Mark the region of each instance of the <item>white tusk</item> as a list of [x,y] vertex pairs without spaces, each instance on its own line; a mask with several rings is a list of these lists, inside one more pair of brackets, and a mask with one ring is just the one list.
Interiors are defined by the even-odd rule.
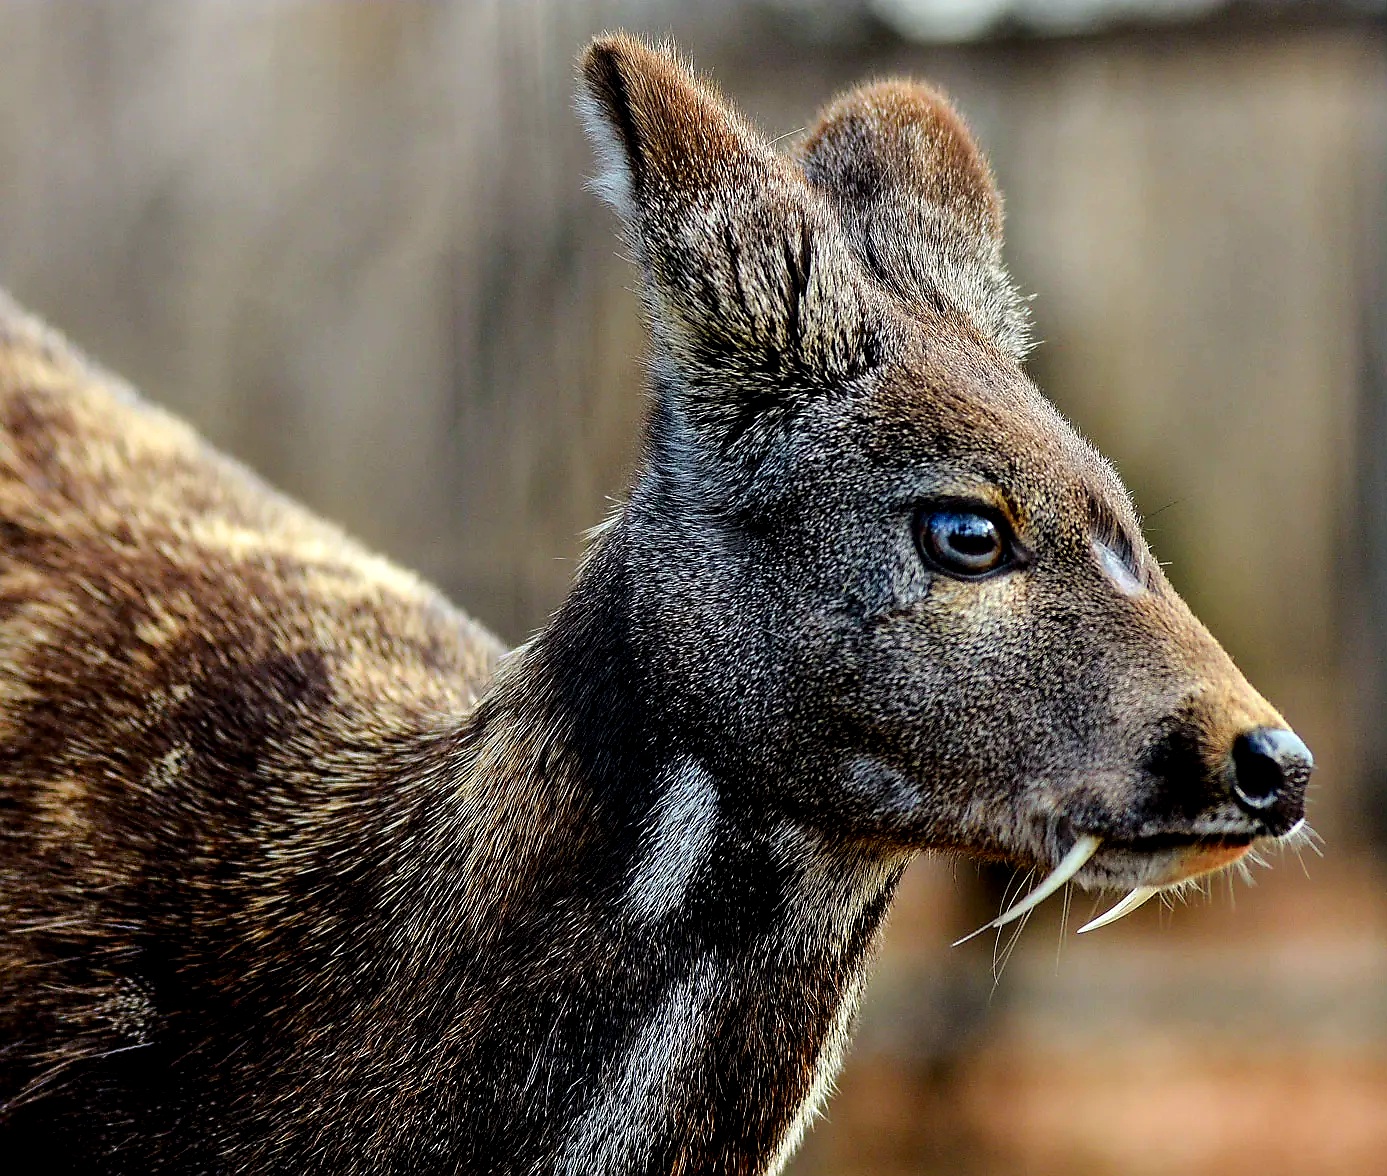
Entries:
[[1137,887],[1105,913],[1093,919],[1077,930],[1079,934],[1104,927],[1121,919],[1142,905],[1160,891],[1160,887]]
[[975,931],[954,942],[955,947],[990,929],[997,929],[1028,913],[1075,876],[1097,851],[1101,843],[1100,838],[1090,835],[1082,835],[1053,871],[1033,890],[1005,912]]

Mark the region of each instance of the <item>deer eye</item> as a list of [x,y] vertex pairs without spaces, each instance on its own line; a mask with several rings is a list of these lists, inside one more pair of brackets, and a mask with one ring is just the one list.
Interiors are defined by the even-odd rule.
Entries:
[[959,578],[979,578],[1004,569],[1014,561],[1013,549],[1006,523],[989,509],[968,505],[951,504],[927,506],[917,514],[916,530],[917,542],[924,561],[940,571]]

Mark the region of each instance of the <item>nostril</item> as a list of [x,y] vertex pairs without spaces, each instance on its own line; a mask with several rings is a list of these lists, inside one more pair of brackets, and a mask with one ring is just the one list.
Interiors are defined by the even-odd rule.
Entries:
[[1313,768],[1313,757],[1303,741],[1289,729],[1262,727],[1240,735],[1235,741],[1232,754],[1234,771],[1233,790],[1241,807],[1255,813],[1271,808],[1289,794],[1301,792]]

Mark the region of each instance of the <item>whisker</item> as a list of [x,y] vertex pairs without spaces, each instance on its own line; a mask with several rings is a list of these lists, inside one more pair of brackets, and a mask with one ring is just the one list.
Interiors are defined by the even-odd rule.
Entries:
[[1309,868],[1304,857],[1304,844],[1291,847],[1304,876],[1308,879],[1310,878]]
[[1167,503],[1149,514],[1142,517],[1141,522],[1143,528],[1152,520],[1177,505],[1181,504],[1185,500],[1178,498]]
[[1019,869],[1013,870],[1004,887],[1001,898],[999,915],[1009,907],[1026,887],[1030,885],[1035,875],[1035,868],[1031,867],[1023,872]]
[[[1029,885],[1035,874],[1033,867],[1023,871],[1015,868],[1008,878],[1001,895],[1000,905],[1003,911],[1009,908],[1015,895],[1019,895],[1024,888]],[[1004,961],[1004,950],[1002,946],[1002,935],[1000,929],[992,947],[991,968],[994,982],[989,995],[989,1003],[996,992],[1000,974]],[[986,927],[992,927],[991,922]]]
[[1097,851],[1101,843],[1098,837],[1091,835],[1082,835],[1074,844],[1054,870],[1035,887],[1029,894],[989,923],[956,941],[952,946],[957,946],[989,929],[999,928],[1028,913],[1075,876]]
[[[1030,918],[1032,911],[1027,911],[1014,927],[998,962],[994,948],[993,987],[991,995],[995,995],[1003,973],[1009,961]],[[997,940],[1001,940],[1001,928]]]
[[808,127],[803,127],[784,133],[771,140],[770,146],[774,147],[783,141],[802,134]]
[[1063,890],[1059,934],[1057,942],[1055,960],[1055,974],[1059,976],[1062,951],[1064,944],[1070,913],[1073,895],[1073,889],[1071,884],[1066,884]]

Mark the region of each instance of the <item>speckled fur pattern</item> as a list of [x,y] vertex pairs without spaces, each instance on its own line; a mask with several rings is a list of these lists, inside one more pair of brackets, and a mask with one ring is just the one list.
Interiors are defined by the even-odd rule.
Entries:
[[[1049,867],[1084,834],[1106,839],[1079,882],[1141,885],[1189,868],[1195,852],[1161,838],[1272,835],[1296,815],[1297,795],[1257,825],[1229,800],[1228,749],[1239,730],[1280,721],[1167,585],[1117,476],[1037,392],[1017,365],[1028,344],[1024,308],[1000,263],[1001,201],[968,130],[936,90],[893,80],[840,97],[791,155],[779,155],[669,50],[618,35],[597,39],[581,58],[579,101],[602,167],[595,186],[616,207],[638,264],[651,339],[651,407],[643,460],[626,502],[601,530],[551,627],[512,654],[432,590],[276,494],[11,305],[0,305],[0,1144],[44,1172],[223,1173],[761,1174],[779,1172],[831,1087],[897,880],[912,856],[926,849]],[[921,562],[912,521],[922,501],[979,498],[1010,522],[1029,558],[1008,575],[964,583]]]

